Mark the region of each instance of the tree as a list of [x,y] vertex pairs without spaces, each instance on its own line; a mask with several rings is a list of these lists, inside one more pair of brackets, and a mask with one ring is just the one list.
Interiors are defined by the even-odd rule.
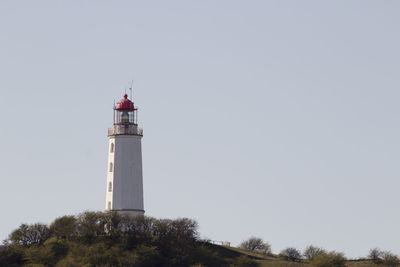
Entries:
[[123,233],[122,218],[122,216],[118,213],[114,211],[108,211],[106,212],[105,212],[103,217],[106,235],[111,243],[119,239]]
[[60,240],[54,237],[47,240],[43,245],[39,246],[32,246],[25,249],[24,257],[27,262],[31,264],[37,264],[45,266],[55,266],[58,261],[62,259],[66,255],[68,251],[68,247],[65,240]]
[[77,219],[73,216],[63,216],[54,220],[54,221],[50,226],[50,231],[52,235],[60,239],[65,239],[69,240],[76,236],[77,228]]
[[342,253],[332,251],[328,253],[324,252],[323,252],[318,255],[310,262],[311,266],[316,267],[345,267],[346,265],[346,259]]
[[156,247],[139,246],[135,251],[135,257],[134,266],[140,267],[155,266],[162,266],[163,264],[162,258],[159,251],[158,251]]
[[12,232],[9,237],[9,241],[13,244],[27,247],[32,245],[35,244],[40,245],[44,243],[50,236],[50,232],[48,227],[44,224],[37,223],[35,224],[29,225],[23,224],[17,229]]
[[388,251],[386,251],[382,253],[382,263],[387,266],[399,266],[400,264],[400,262],[398,256]]
[[[53,221],[49,227],[43,224],[22,225],[11,233],[9,237],[0,248],[0,266],[15,267],[19,266],[44,267],[50,266],[65,267],[92,266],[186,266],[226,266],[230,264],[241,266],[257,266],[256,262],[247,256],[237,257],[236,253],[225,255],[225,249],[199,240],[198,225],[196,221],[185,218],[173,219],[156,219],[151,217],[120,215],[114,212],[85,212],[75,216],[66,216],[60,217]],[[255,251],[270,251],[270,246],[261,240],[249,240],[248,247]]]
[[239,247],[243,249],[244,249],[260,253],[267,254],[271,253],[271,246],[267,243],[263,241],[263,239],[255,237],[252,237],[247,240],[242,242]]
[[305,258],[311,261],[312,260],[317,256],[322,253],[325,252],[322,248],[317,247],[310,245],[305,249],[303,254]]
[[19,246],[11,245],[3,245],[5,246],[0,246],[0,266],[15,267],[23,266],[25,261],[24,260],[24,248]]
[[[153,226],[153,233],[156,242],[154,243],[158,248],[162,255],[167,257],[172,266],[189,266],[193,261],[192,256],[194,253],[198,239],[198,225],[196,221],[184,218],[173,220],[155,220]],[[172,257],[168,257],[167,255],[173,255]]]
[[198,223],[194,220],[193,220],[186,218],[180,218],[176,219],[171,222],[171,227],[172,233],[176,241],[176,244],[180,247],[185,247],[189,245],[189,246],[194,244],[194,242],[198,240]]
[[288,260],[295,261],[300,261],[302,257],[300,251],[295,248],[291,247],[285,249],[280,252],[280,256]]
[[377,248],[374,248],[370,250],[368,257],[371,261],[377,264],[381,263],[382,262],[383,254],[385,253]]
[[95,241],[95,240],[98,236],[105,235],[105,225],[106,223],[103,217],[104,217],[104,213],[100,212],[91,212],[87,211],[79,215],[77,221],[77,232],[80,237],[85,243],[90,244]]
[[141,244],[141,245],[150,246],[153,239],[153,235],[155,219],[150,217],[142,216],[139,215],[134,217],[126,215],[128,216],[121,216],[120,227],[124,237],[122,241],[123,245],[126,249],[132,249]]

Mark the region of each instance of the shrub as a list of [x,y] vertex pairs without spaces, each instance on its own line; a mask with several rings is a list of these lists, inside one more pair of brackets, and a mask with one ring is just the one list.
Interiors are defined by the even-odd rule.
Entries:
[[139,245],[143,245],[150,246],[153,239],[155,219],[150,217],[142,216],[134,216],[136,217],[128,216],[121,216],[121,221],[119,226],[123,237],[121,241],[125,249],[134,249]]
[[385,253],[377,248],[373,248],[375,249],[371,249],[369,253],[368,258],[373,262],[377,264],[381,263],[382,262],[383,254]]
[[382,253],[382,263],[387,266],[399,266],[400,264],[400,262],[398,256],[390,252],[387,251]]
[[16,246],[6,245],[8,246],[0,246],[0,266],[15,267],[23,266],[24,265],[23,252],[24,252],[22,247]]
[[310,262],[311,266],[318,267],[345,267],[346,265],[346,259],[343,254],[344,253],[340,253],[333,251],[328,253],[324,252],[323,252],[318,255]]
[[29,225],[23,224],[17,229],[13,231],[10,235],[8,240],[6,240],[12,243],[10,244],[18,245],[26,247],[33,245],[40,245],[44,243],[50,236],[50,232],[48,227],[44,224],[36,223],[37,224]]
[[79,237],[84,243],[89,244],[93,243],[97,237],[105,234],[105,228],[106,230],[105,224],[106,224],[103,217],[105,213],[99,212],[92,212],[88,211],[78,215],[77,221],[77,232]]
[[280,256],[287,260],[296,261],[300,261],[302,257],[300,251],[295,248],[291,247],[285,249],[280,252]]
[[228,264],[224,257],[221,257],[218,253],[218,252],[214,250],[210,247],[208,242],[206,242],[202,241],[194,252],[191,256],[196,263],[202,263],[198,265],[198,267],[203,266],[228,266]]
[[136,253],[136,257],[134,266],[140,267],[155,266],[162,266],[163,264],[163,260],[157,247],[156,247],[139,246],[135,251]]
[[77,221],[75,217],[73,216],[62,216],[62,217],[55,219],[53,223],[50,226],[50,231],[52,235],[60,239],[62,238],[65,239],[69,240],[74,236],[76,235],[77,227]]
[[41,264],[45,266],[55,266],[56,263],[66,255],[68,251],[68,247],[65,242],[61,240],[57,240],[56,238],[51,238],[45,242],[42,246],[32,246],[26,249],[24,255],[25,260],[31,264]]
[[[194,220],[183,218],[173,220],[165,219],[159,219],[143,216],[127,216],[112,212],[85,212],[75,216],[65,216],[58,218],[48,227],[43,224],[22,225],[11,233],[4,246],[0,246],[0,266],[42,266],[70,267],[85,266],[189,266],[196,264],[202,264],[206,266],[225,266],[230,263],[234,263],[235,259],[226,259],[224,255],[220,255],[206,244],[199,242],[198,225]],[[238,259],[239,262],[250,262],[246,266],[252,264],[249,259]],[[254,249],[263,249],[267,245],[259,246]]]
[[255,237],[252,237],[247,240],[242,242],[239,247],[243,249],[265,254],[270,254],[271,252],[271,246],[267,243],[263,241],[263,239]]
[[310,245],[305,249],[303,254],[305,258],[311,261],[312,260],[317,256],[325,252],[322,248],[317,247]]

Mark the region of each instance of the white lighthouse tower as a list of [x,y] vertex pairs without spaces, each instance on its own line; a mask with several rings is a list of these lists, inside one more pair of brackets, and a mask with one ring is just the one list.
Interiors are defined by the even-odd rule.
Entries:
[[114,112],[113,127],[108,129],[109,145],[106,197],[106,210],[115,211],[126,214],[135,215],[144,214],[143,193],[142,161],[141,142],[143,135],[142,129],[138,128],[137,119],[137,109],[132,101],[128,99],[127,93],[123,99],[114,106]]

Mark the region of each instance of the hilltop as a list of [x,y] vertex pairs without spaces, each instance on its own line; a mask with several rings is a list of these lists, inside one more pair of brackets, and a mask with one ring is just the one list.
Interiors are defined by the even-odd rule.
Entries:
[[[0,248],[0,266],[26,266],[37,267],[54,266],[61,267],[90,266],[202,266],[244,266],[277,267],[300,267],[317,266],[321,267],[338,266],[358,267],[379,266],[367,260],[358,260],[348,261],[339,253],[320,253],[317,260],[310,261],[302,258],[291,258],[284,255],[275,255],[266,250],[262,252],[256,250],[252,251],[233,247],[216,245],[199,238],[197,221],[185,218],[175,219],[157,219],[145,216],[132,217],[119,215],[113,212],[85,212],[75,216],[65,216],[57,218],[49,225],[39,223],[28,225],[24,223],[11,233]],[[397,262],[393,261],[391,266],[396,266]]]

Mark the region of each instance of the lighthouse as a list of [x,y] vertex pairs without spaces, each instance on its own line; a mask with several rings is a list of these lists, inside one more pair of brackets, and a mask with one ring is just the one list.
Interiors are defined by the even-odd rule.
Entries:
[[123,98],[113,109],[113,127],[108,129],[108,136],[109,140],[108,153],[107,183],[106,190],[106,211],[116,211],[122,214],[137,215],[144,214],[143,191],[142,157],[141,146],[141,140],[143,136],[143,130],[138,127],[137,118],[137,108],[132,101],[128,99],[128,95],[126,93]]

